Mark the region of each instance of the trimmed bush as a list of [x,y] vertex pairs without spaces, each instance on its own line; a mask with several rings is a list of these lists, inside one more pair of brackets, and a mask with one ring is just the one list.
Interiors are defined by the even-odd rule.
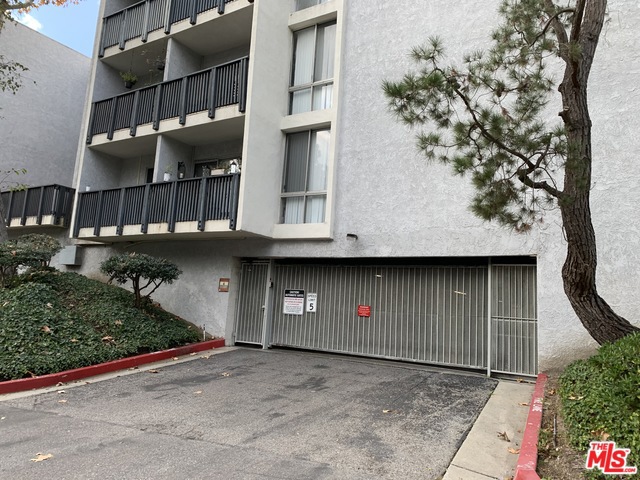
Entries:
[[[126,253],[112,256],[101,264],[101,271],[111,277],[111,282],[115,279],[118,283],[123,284],[130,280],[132,284],[134,295],[134,305],[138,308],[142,307],[143,300],[150,300],[150,296],[162,283],[166,283],[170,284],[179,277],[182,272],[178,269],[176,265],[163,258],[159,258],[144,254],[134,253]],[[143,295],[142,291],[153,286],[149,292]]]
[[[560,378],[560,390],[563,418],[568,429],[570,440],[576,448],[586,451],[591,441],[614,440],[619,448],[629,448],[631,452],[627,459],[627,465],[640,467],[640,334],[633,334],[614,343],[601,346],[597,354],[590,358],[572,363],[563,373]],[[637,476],[624,478],[640,478]]]
[[17,239],[0,243],[0,282],[3,288],[7,286],[11,280],[17,273],[19,267],[25,267],[33,269],[42,269],[48,267],[53,256],[60,251],[62,247],[56,239],[48,235],[40,234],[28,234],[22,236]]

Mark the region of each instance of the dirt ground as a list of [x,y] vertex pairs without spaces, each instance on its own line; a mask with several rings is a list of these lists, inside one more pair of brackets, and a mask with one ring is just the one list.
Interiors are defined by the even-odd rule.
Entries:
[[557,393],[558,381],[558,374],[550,374],[545,391],[542,427],[539,438],[538,465],[537,472],[542,479],[549,480],[578,480],[586,478],[585,460],[583,454],[577,452],[570,446],[565,428],[562,420],[560,399]]

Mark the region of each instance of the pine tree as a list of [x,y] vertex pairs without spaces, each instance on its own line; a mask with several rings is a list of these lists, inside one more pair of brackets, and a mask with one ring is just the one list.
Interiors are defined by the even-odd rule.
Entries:
[[[487,221],[494,221],[520,232],[531,230],[549,208],[559,208],[567,243],[567,256],[562,271],[564,290],[576,314],[591,336],[600,344],[613,341],[639,330],[615,312],[596,291],[596,240],[590,212],[590,194],[592,167],[591,123],[587,100],[588,79],[606,16],[607,0],[570,0],[561,5],[555,0],[502,0],[499,10],[502,24],[492,33],[491,46],[487,51],[475,51],[464,58],[463,67],[447,65],[441,40],[432,37],[426,46],[413,48],[412,55],[419,67],[419,72],[406,74],[400,82],[385,81],[383,87],[391,108],[403,122],[426,130],[418,136],[418,147],[428,159],[449,165],[455,174],[469,175],[476,191],[471,207],[474,214]],[[562,107],[557,124],[546,120],[552,92],[556,88],[561,93]],[[555,68],[564,72],[558,86],[550,73]]]

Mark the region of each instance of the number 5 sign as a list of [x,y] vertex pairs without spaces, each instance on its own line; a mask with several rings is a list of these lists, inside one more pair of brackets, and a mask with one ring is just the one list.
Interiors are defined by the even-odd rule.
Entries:
[[306,299],[306,311],[309,313],[316,313],[317,307],[317,293],[308,293]]

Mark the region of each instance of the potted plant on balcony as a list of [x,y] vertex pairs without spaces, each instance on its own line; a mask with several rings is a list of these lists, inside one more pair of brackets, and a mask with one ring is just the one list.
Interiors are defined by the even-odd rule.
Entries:
[[130,89],[137,82],[138,78],[134,73],[130,71],[125,71],[127,72],[120,72],[120,75],[124,83],[125,88]]
[[173,167],[171,165],[167,165],[165,169],[164,174],[163,180],[166,182],[172,181],[171,180],[172,175],[173,171]]

